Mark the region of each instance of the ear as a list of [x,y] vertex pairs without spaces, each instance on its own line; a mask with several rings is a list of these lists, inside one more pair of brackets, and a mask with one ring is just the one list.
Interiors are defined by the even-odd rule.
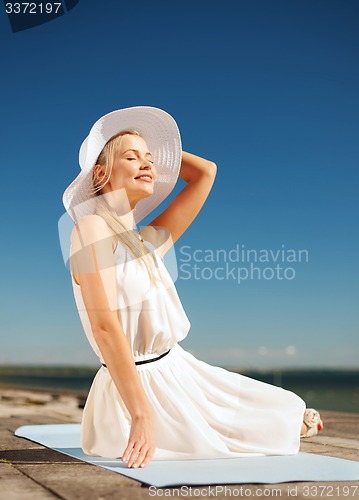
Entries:
[[95,177],[96,177],[97,181],[101,181],[103,178],[105,174],[105,173],[102,166],[100,164],[96,164],[93,168]]

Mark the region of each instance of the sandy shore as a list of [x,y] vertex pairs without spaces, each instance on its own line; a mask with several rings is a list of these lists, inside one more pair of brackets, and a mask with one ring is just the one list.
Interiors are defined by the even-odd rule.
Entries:
[[72,422],[81,422],[82,410],[87,394],[68,390],[58,389],[30,388],[0,384],[0,418],[9,418],[13,416],[24,416],[30,413],[34,415],[53,416],[63,418]]

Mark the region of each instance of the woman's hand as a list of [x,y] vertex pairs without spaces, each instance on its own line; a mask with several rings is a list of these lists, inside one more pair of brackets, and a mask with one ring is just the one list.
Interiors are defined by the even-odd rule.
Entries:
[[122,456],[122,459],[125,463],[128,459],[128,467],[145,467],[149,463],[153,456],[155,451],[155,427],[152,415],[133,418],[132,419],[130,434],[128,444]]

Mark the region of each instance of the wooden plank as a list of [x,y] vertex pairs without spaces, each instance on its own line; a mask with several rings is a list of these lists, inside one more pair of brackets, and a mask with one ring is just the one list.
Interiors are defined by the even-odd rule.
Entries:
[[[124,500],[149,499],[149,488],[141,487],[141,483],[111,471],[89,464],[13,435],[16,428],[25,425],[64,423],[71,423],[71,416],[58,414],[57,408],[42,414],[37,411],[32,412],[31,405],[21,415],[8,413],[6,418],[0,418],[0,439],[1,459],[8,461],[1,464],[1,472],[5,478],[7,491],[16,493],[18,498],[5,495],[4,499],[16,500],[26,498],[38,499],[47,498],[106,500]],[[322,411],[325,430],[319,436],[301,441],[301,451],[315,453],[353,460],[359,460],[358,452],[359,420],[356,414]],[[277,497],[288,498],[294,496],[298,499],[321,499],[325,497],[359,499],[359,488],[354,495],[337,495],[335,490],[322,491],[317,487],[317,495],[312,487],[320,483],[308,482],[270,485],[227,485],[225,491],[223,485],[218,485],[215,497],[223,500],[231,496],[241,497],[250,496]],[[343,487],[358,486],[359,482],[324,482],[325,487],[337,487],[339,492],[344,492]],[[169,496],[169,492],[174,493],[174,488],[165,488],[158,492],[158,496]],[[203,487],[209,497],[209,486]],[[242,495],[238,495],[241,487]],[[4,490],[0,490],[1,498]],[[177,495],[181,496],[180,488]],[[193,486],[192,493],[197,488]],[[219,487],[223,487],[222,493]]]
[[1,483],[0,490],[0,498],[5,500],[44,500],[60,498],[57,494],[53,493],[24,474],[9,463],[0,458],[0,477]]
[[[44,418],[38,415],[27,414],[25,418],[16,416],[12,418],[0,419],[0,455],[3,462],[3,475],[7,478],[10,491],[14,486],[14,482],[19,481],[22,477],[26,478],[28,491],[31,492],[32,484],[50,496],[42,497],[36,494],[32,494],[32,499],[52,498],[79,499],[87,498],[96,499],[104,498],[121,499],[148,498],[147,489],[141,488],[141,483],[126,477],[60,453],[25,439],[14,436],[13,431],[21,425],[31,425],[51,423],[68,423],[62,419],[48,416]],[[16,500],[22,500],[23,496],[28,494],[23,482],[19,482],[20,493]],[[6,499],[0,489],[0,499]],[[138,488],[139,494],[133,494]]]

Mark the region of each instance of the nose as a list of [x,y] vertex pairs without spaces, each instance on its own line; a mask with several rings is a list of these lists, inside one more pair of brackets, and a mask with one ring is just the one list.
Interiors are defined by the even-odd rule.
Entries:
[[144,157],[142,161],[141,169],[142,168],[148,169],[151,171],[154,181],[157,177],[157,173],[156,169],[154,165],[149,158],[145,157]]
[[144,157],[142,163],[145,166],[152,168],[153,166],[153,165],[150,160],[151,159],[149,159],[146,157]]

